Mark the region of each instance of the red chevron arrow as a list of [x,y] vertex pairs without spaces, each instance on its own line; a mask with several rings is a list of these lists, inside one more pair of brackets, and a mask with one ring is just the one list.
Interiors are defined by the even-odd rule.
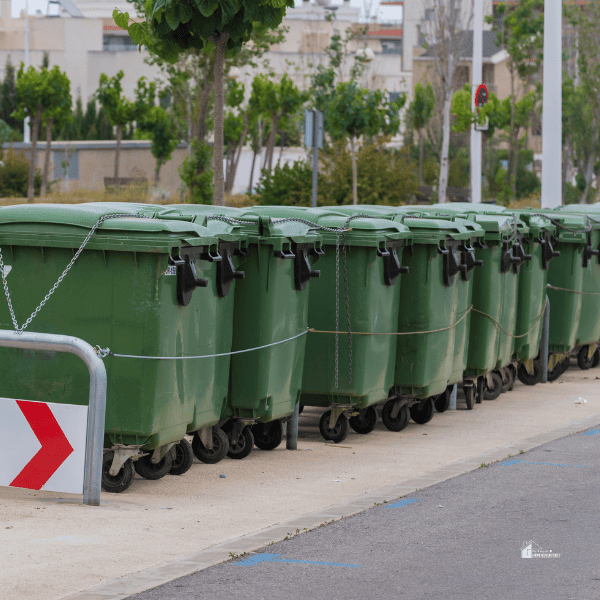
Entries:
[[10,484],[9,486],[39,490],[51,477],[73,451],[72,447],[46,403],[17,400],[18,405],[42,447]]

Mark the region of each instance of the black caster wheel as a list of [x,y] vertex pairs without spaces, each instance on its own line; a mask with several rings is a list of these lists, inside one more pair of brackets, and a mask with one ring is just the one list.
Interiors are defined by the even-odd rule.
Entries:
[[577,362],[580,369],[585,370],[592,368],[594,360],[595,352],[590,360],[588,357],[589,346],[582,346],[578,353],[577,358]]
[[302,414],[303,410],[304,410],[304,406],[303,405],[299,405],[299,415]]
[[511,383],[508,389],[508,391],[513,391],[515,382],[516,382],[516,368],[513,363],[507,367],[511,377]]
[[384,405],[382,411],[382,421],[385,427],[390,431],[399,432],[407,427],[409,420],[409,408],[405,405],[401,406],[396,417],[392,418],[393,407],[396,400],[392,399],[387,401]]
[[372,406],[370,406],[360,411],[358,415],[354,416],[349,419],[349,424],[356,433],[363,434],[367,434],[373,431],[377,423],[377,410]]
[[449,409],[450,401],[450,397],[452,389],[452,385],[450,387],[439,395],[434,401],[434,405],[437,412],[442,413]]
[[186,439],[182,439],[179,443],[174,446],[171,451],[172,457],[172,466],[169,472],[172,475],[183,475],[192,467],[194,455],[191,444]]
[[211,449],[206,448],[202,442],[197,431],[194,435],[192,443],[192,448],[197,459],[206,464],[215,464],[221,461],[226,456],[229,449],[229,443],[226,433],[217,427],[212,427],[213,443],[213,448]]
[[153,451],[150,451],[150,453],[134,461],[134,467],[137,474],[146,479],[151,480],[156,480],[160,479],[169,473],[173,465],[173,455],[170,450],[159,462],[155,464],[151,462]]
[[414,405],[410,408],[410,416],[413,421],[418,424],[422,425],[428,423],[433,417],[435,410],[434,402],[433,398],[427,398],[422,402],[418,404]]
[[570,360],[568,356],[562,361],[556,364],[553,369],[548,371],[548,382],[553,382],[557,380],[562,374],[568,370],[570,364]]
[[465,397],[466,402],[467,410],[473,410],[476,402],[476,390],[474,385],[464,385],[463,390]]
[[254,437],[254,444],[259,449],[268,451],[276,449],[281,443],[283,439],[283,426],[281,422],[277,421],[271,421],[273,422],[255,424],[252,429]]
[[510,391],[514,384],[513,372],[510,365],[507,367],[503,368],[500,372],[502,380],[502,384],[501,391],[502,394]]
[[503,384],[501,375],[497,371],[491,372],[491,376],[493,383],[493,387],[490,388],[486,380],[486,384],[484,392],[484,400],[495,400],[500,396]]
[[349,425],[347,417],[344,414],[340,415],[334,427],[330,429],[329,426],[331,411],[329,410],[323,414],[319,422],[319,427],[322,437],[327,441],[331,441],[335,443],[340,443],[347,437],[349,430]]
[[540,363],[536,360],[533,364],[534,370],[534,374],[529,374],[523,364],[519,363],[517,371],[517,376],[520,382],[525,385],[532,386],[537,384],[541,382],[542,376],[542,369]]
[[134,478],[134,470],[133,461],[130,459],[127,460],[117,475],[113,476],[109,473],[114,457],[114,451],[103,453],[102,469],[101,486],[102,490],[111,493],[120,493],[126,491],[130,486]]
[[600,349],[596,349],[593,356],[592,368],[595,368],[599,366],[600,362]]
[[250,427],[245,426],[239,437],[235,442],[231,439],[229,439],[229,449],[227,453],[227,457],[234,459],[243,459],[249,455],[255,443],[253,434]]

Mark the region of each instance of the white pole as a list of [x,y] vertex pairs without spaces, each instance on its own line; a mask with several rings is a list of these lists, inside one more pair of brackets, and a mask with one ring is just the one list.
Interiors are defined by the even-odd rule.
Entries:
[[[472,67],[472,110],[475,110],[475,96],[478,86],[482,83],[483,21],[483,0],[474,0],[473,50]],[[482,165],[482,136],[481,132],[476,130],[474,124],[471,129],[470,140],[470,148],[471,202],[480,203],[481,199]]]
[[542,185],[541,204],[542,208],[554,208],[562,205],[562,0],[545,0],[544,29],[543,101],[542,154]]
[[[25,3],[26,20],[25,37],[25,71],[29,68],[30,64],[29,49],[29,23],[28,4],[28,0],[26,0]],[[24,143],[30,143],[30,126],[29,124],[30,120],[27,116],[24,121]]]

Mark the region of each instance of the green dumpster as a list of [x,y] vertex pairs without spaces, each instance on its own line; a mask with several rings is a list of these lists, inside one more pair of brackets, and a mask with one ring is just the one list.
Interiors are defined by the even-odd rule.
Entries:
[[228,399],[221,416],[221,425],[233,442],[241,445],[234,458],[241,458],[249,453],[252,445],[268,450],[276,448],[282,441],[283,422],[294,410],[300,395],[308,321],[309,280],[320,273],[312,269],[309,257],[321,255],[321,239],[310,226],[296,222],[277,224],[270,218],[235,209],[197,205],[168,206],[168,214],[188,218],[205,225],[216,237],[231,224],[238,226],[248,241],[248,252],[244,259],[245,278],[236,282],[234,305],[231,367]]
[[[282,218],[302,218],[333,231],[321,231],[325,253],[319,262],[321,277],[310,284],[309,325],[314,330],[307,339],[301,399],[301,404],[328,408],[321,418],[320,429],[325,439],[340,443],[347,436],[348,424],[359,433],[369,433],[376,426],[377,416],[374,405],[387,399],[393,386],[396,357],[398,316],[401,273],[408,271],[402,264],[403,249],[409,243],[410,229],[402,224],[379,218],[352,217],[327,208],[301,210],[284,207],[257,207],[254,212]],[[387,428],[399,432],[397,415],[391,418],[393,406],[387,405],[381,414]],[[345,234],[338,233],[344,229],[349,229]],[[353,414],[348,421],[347,414]]]
[[396,222],[401,222],[411,230],[412,242],[409,252],[404,251],[402,264],[409,268],[409,275],[402,279],[398,330],[399,334],[393,394],[399,403],[410,403],[410,416],[416,423],[426,423],[432,418],[435,408],[435,401],[445,394],[453,373],[456,336],[456,327],[466,319],[468,314],[459,314],[459,286],[462,279],[466,280],[477,263],[470,243],[480,235],[472,225],[468,227],[447,219],[419,216],[418,210],[410,207],[361,207],[338,207],[347,214],[373,214],[381,216],[386,214]]
[[593,250],[600,250],[600,203],[590,205],[568,205],[561,208],[560,212],[584,215],[589,219],[591,230],[589,236],[589,268],[584,269],[582,285],[582,296],[581,317],[578,328],[577,337],[577,359],[579,367],[583,370],[600,365],[600,351],[598,347],[600,343],[600,257],[594,254]]
[[[115,209],[88,203],[83,205],[24,205],[3,208],[0,215],[0,242],[7,283],[18,322],[22,324],[57,281],[72,260],[72,266],[28,327],[33,331],[76,336],[104,350],[108,379],[103,487],[109,491],[122,491],[130,485],[134,466],[143,477],[155,479],[169,471],[172,464],[171,446],[184,438],[201,405],[207,423],[219,421],[221,409],[207,391],[207,383],[214,380],[215,359],[171,360],[214,353],[220,327],[215,317],[217,311],[216,268],[203,257],[217,251],[217,241],[207,228],[189,223],[136,216],[137,209],[122,204]],[[76,404],[87,403],[89,378],[86,367],[75,357],[59,353],[0,349],[0,366],[12,375],[0,381],[0,395],[49,402]],[[0,303],[0,328],[14,328],[7,301]],[[75,253],[101,218],[126,213],[130,216],[102,221],[78,258]],[[198,313],[205,317],[204,326],[197,327]]]
[[[557,241],[555,245],[560,254],[551,264],[548,275],[548,296],[550,303],[549,357],[548,362],[548,381],[555,381],[569,366],[569,354],[580,345],[592,344],[597,331],[597,302],[599,290],[595,272],[598,259],[598,237],[597,224],[591,222],[585,214],[568,213],[560,211],[540,210],[534,212],[545,215],[557,226]],[[582,312],[585,305],[590,310],[589,314]]]

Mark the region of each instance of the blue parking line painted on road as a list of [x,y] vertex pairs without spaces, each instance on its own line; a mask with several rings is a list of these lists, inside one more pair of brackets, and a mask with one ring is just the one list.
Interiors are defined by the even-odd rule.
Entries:
[[595,429],[597,430],[593,430],[586,432],[584,432],[583,435],[595,435],[600,434],[600,429]]
[[501,463],[497,466],[508,466],[516,464],[540,465],[547,466],[558,466],[562,467],[583,468],[590,468],[590,466],[584,465],[573,465],[553,463],[533,462],[529,461],[517,460],[510,460]]
[[423,499],[405,499],[395,503],[391,504],[387,504],[387,507],[390,508],[395,507],[393,508],[398,508],[412,504],[420,501]]
[[261,553],[247,558],[234,564],[240,566],[252,566],[260,563],[269,562],[316,565],[355,568],[360,568],[361,565],[337,563],[318,561],[312,561],[288,559],[279,559],[280,554]]

